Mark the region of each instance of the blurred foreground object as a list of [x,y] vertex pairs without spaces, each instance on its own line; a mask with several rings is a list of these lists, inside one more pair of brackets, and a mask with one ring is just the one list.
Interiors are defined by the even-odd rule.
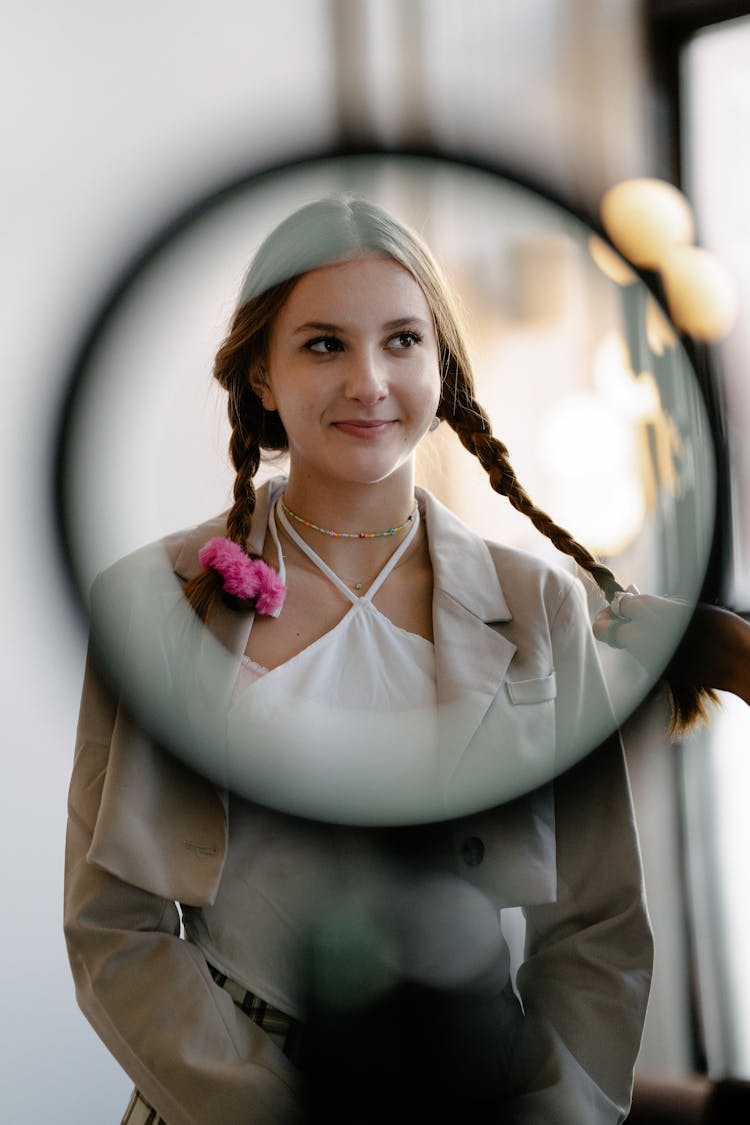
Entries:
[[627,1125],[738,1125],[745,1122],[750,1108],[750,1082],[728,1078],[713,1080],[703,1075],[691,1075],[681,1079],[642,1074],[637,1076],[634,1085],[632,1109],[627,1119]]

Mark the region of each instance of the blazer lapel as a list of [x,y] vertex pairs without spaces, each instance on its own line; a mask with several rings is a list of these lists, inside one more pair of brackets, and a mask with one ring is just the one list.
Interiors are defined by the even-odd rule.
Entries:
[[543,749],[550,737],[549,721],[530,718],[528,707],[517,706],[505,686],[516,646],[496,628],[513,622],[488,545],[427,493],[422,494],[434,576],[433,617],[439,709],[439,764],[446,813],[452,818],[454,845],[459,852],[479,840],[488,856],[480,865],[463,868],[463,874],[500,906],[553,902],[556,892],[555,812],[552,786],[547,784],[552,774],[552,751]]
[[516,646],[492,626],[512,620],[488,546],[429,493],[417,490],[423,504],[434,578],[433,623],[436,660],[437,696],[440,712],[439,750],[442,781],[447,784],[505,680]]

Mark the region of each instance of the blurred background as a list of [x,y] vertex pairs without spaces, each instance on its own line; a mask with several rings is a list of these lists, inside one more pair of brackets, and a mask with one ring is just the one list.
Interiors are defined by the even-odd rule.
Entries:
[[[84,588],[96,571],[133,547],[225,508],[230,488],[223,403],[210,386],[210,366],[250,256],[267,230],[292,207],[327,191],[353,188],[372,196],[426,236],[460,293],[477,370],[479,393],[533,498],[642,590],[696,597],[702,593],[746,615],[750,608],[750,387],[750,222],[745,201],[750,183],[750,5],[713,0],[471,0],[243,0],[133,0],[126,9],[86,0],[5,4],[2,78],[5,163],[0,220],[4,248],[2,470],[6,607],[1,684],[7,736],[1,802],[6,913],[3,942],[4,1103],[14,1121],[117,1122],[131,1086],[76,1009],[60,927],[65,804],[86,636],[63,573],[52,515],[53,453],[72,362],[97,311],[142,248],[195,202],[248,173],[341,146],[439,149],[508,174],[424,160],[315,161],[222,198],[163,242],[108,318],[87,367],[89,392],[72,429],[65,482],[74,496],[75,563]],[[657,695],[625,727],[656,945],[655,978],[638,1072],[676,1081],[702,1074],[750,1079],[750,972],[744,952],[750,916],[747,875],[750,732],[747,709],[729,696],[709,727],[673,745],[664,736],[664,701]],[[740,312],[730,330],[696,336],[672,330],[639,276],[600,255],[585,217],[598,224],[601,197],[614,184],[634,177],[660,177],[682,188],[695,214],[695,239],[730,268]],[[535,550],[550,550],[487,489],[442,427],[420,458],[421,478],[483,534]],[[629,695],[619,702],[625,718],[635,703]]]

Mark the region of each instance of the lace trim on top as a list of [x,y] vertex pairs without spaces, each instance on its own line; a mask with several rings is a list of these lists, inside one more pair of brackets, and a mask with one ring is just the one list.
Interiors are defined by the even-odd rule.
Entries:
[[266,667],[243,654],[241,659],[239,668],[233,691],[233,699],[235,699],[248,687],[266,675],[270,670]]

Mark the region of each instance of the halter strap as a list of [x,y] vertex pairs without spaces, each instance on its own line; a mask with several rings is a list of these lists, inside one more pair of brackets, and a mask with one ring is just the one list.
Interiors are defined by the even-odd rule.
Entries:
[[414,538],[420,521],[420,515],[418,507],[408,533],[361,597],[356,596],[341,579],[294,529],[285,515],[280,496],[271,509],[269,521],[270,532],[276,546],[280,562],[279,569],[280,577],[284,582],[285,574],[276,525],[277,518],[290,538],[318,569],[322,571],[337,588],[354,604],[370,602],[395,567]]
[[[272,505],[269,513],[268,528],[270,535],[275,547],[277,556],[277,567],[281,583],[286,585],[286,570],[284,557],[279,538],[278,532],[274,515],[276,504]],[[281,611],[281,607],[271,616],[278,617]]]

